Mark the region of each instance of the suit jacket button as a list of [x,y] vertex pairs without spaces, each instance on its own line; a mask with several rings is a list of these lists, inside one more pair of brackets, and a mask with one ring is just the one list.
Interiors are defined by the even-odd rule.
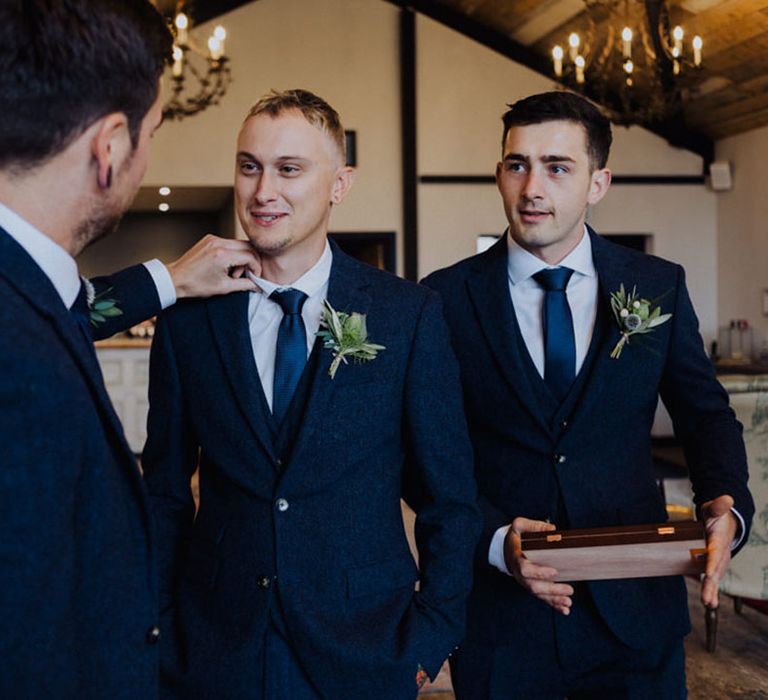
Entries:
[[271,579],[268,575],[259,577],[257,582],[259,587],[263,589],[268,589],[271,584]]
[[158,626],[152,626],[147,632],[146,639],[148,644],[153,645],[158,643],[161,637],[161,632]]
[[289,506],[289,504],[287,500],[283,498],[279,498],[276,502],[276,506],[277,508],[280,512],[284,512],[288,510]]
[[283,461],[281,458],[277,458],[275,461],[275,465],[278,467],[282,467],[283,465]]
[[568,425],[568,421],[567,420],[563,420],[561,423],[561,429],[566,429]]
[[559,454],[555,454],[554,456],[553,454],[553,459],[554,463],[558,464],[562,464],[566,462],[566,458],[565,455]]

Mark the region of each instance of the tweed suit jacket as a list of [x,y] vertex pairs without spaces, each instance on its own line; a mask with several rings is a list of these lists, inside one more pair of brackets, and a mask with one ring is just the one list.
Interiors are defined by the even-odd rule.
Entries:
[[[247,316],[249,293],[179,304],[164,315],[155,339],[151,367],[149,432],[143,463],[161,540],[161,586],[166,608],[164,623],[176,639],[176,653],[163,666],[179,697],[259,698],[254,676],[271,607],[279,605],[294,652],[323,697],[337,699],[362,697],[386,700],[414,697],[417,666],[421,665],[433,677],[463,634],[465,599],[471,585],[471,562],[480,522],[456,364],[436,293],[355,261],[334,246],[328,300],[339,311],[366,313],[370,341],[386,346],[371,363],[341,365],[334,379],[328,375],[332,352],[320,348],[296,438],[288,452],[278,454],[266,420],[264,399],[251,346]],[[418,570],[408,549],[399,508],[404,495],[417,512],[416,538],[420,554]],[[189,477],[200,462],[200,506],[195,516]]]
[[[48,278],[15,240],[0,228],[0,566],[0,696],[11,698],[152,698],[158,694],[158,647],[148,632],[158,621],[154,558],[149,505],[138,468],[109,399],[92,348]],[[159,311],[159,300],[150,276],[141,265],[95,283],[100,290],[109,287],[126,315],[110,327],[115,330]]]
[[[547,606],[487,562],[492,533],[518,516],[551,521],[561,527],[581,528],[666,521],[665,507],[656,485],[651,452],[651,430],[659,394],[671,414],[676,434],[683,444],[697,505],[722,494],[731,494],[748,527],[754,508],[747,486],[746,460],[740,427],[706,357],[681,266],[607,242],[589,230],[599,284],[599,306],[590,351],[569,395],[554,416],[547,416],[538,397],[543,381],[534,368],[518,329],[508,287],[506,235],[488,251],[428,276],[424,283],[440,293],[461,371],[466,413],[472,438],[484,528],[477,551],[475,582],[468,609],[468,638],[488,644],[530,643],[530,622],[545,612]],[[634,648],[644,648],[685,634],[690,629],[682,577],[594,581],[587,585],[600,616],[619,639]],[[648,335],[632,338],[617,360],[609,356],[621,334],[610,310],[610,294],[622,285],[649,299],[658,299],[663,311],[673,317]]]

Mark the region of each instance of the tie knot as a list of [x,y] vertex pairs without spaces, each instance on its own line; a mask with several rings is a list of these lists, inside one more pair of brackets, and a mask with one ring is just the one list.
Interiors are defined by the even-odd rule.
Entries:
[[544,269],[533,275],[534,279],[543,287],[545,291],[564,291],[573,272],[572,269],[564,267],[556,267],[558,268]]
[[284,315],[291,315],[301,313],[302,308],[307,298],[307,294],[299,290],[290,288],[282,291],[276,290],[271,294],[269,298],[281,306]]

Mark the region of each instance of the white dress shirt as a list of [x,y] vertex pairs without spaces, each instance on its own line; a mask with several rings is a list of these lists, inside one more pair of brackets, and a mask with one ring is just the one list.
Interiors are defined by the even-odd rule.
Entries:
[[[67,309],[71,308],[79,292],[81,284],[76,261],[67,251],[6,206],[0,203],[0,225],[29,255],[51,282]],[[176,291],[167,268],[158,259],[144,263],[156,286],[163,310],[176,302]]]
[[[540,375],[544,376],[545,355],[544,350],[542,313],[545,291],[533,278],[536,273],[550,266],[521,247],[508,234],[508,272],[509,290],[518,324],[529,354]],[[587,355],[597,315],[599,284],[592,256],[591,241],[586,228],[578,245],[557,265],[575,270],[565,290],[573,320],[576,355],[575,375],[579,372]],[[490,544],[488,558],[489,563],[504,573],[509,574],[504,557],[504,542],[511,525],[500,527],[495,533]],[[731,548],[735,548],[740,543],[745,529],[743,518],[737,510],[732,510],[739,522],[740,530]]]
[[[520,246],[508,235],[508,278],[510,295],[520,330],[530,356],[540,376],[544,376],[545,359],[542,314],[545,292],[533,276],[540,271],[552,267]],[[557,265],[574,270],[567,285],[566,294],[573,320],[576,357],[574,377],[579,372],[588,352],[597,314],[598,281],[592,257],[591,242],[586,230],[578,245]]]
[[280,286],[247,272],[248,277],[260,288],[251,293],[248,308],[248,318],[252,349],[265,397],[272,410],[276,346],[279,327],[284,315],[280,304],[268,298],[273,291],[291,288],[304,292],[307,296],[301,312],[306,332],[307,356],[311,353],[322,318],[323,303],[327,296],[329,280],[333,258],[330,246],[326,241],[325,249],[316,264],[293,283],[287,286]]

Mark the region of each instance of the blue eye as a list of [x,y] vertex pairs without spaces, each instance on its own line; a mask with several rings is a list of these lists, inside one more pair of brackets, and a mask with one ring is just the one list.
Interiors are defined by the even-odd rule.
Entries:
[[247,161],[240,162],[240,170],[244,173],[249,174],[258,171],[259,167],[256,163]]
[[554,165],[550,167],[553,174],[563,174],[568,172],[568,171],[564,166],[558,165]]

